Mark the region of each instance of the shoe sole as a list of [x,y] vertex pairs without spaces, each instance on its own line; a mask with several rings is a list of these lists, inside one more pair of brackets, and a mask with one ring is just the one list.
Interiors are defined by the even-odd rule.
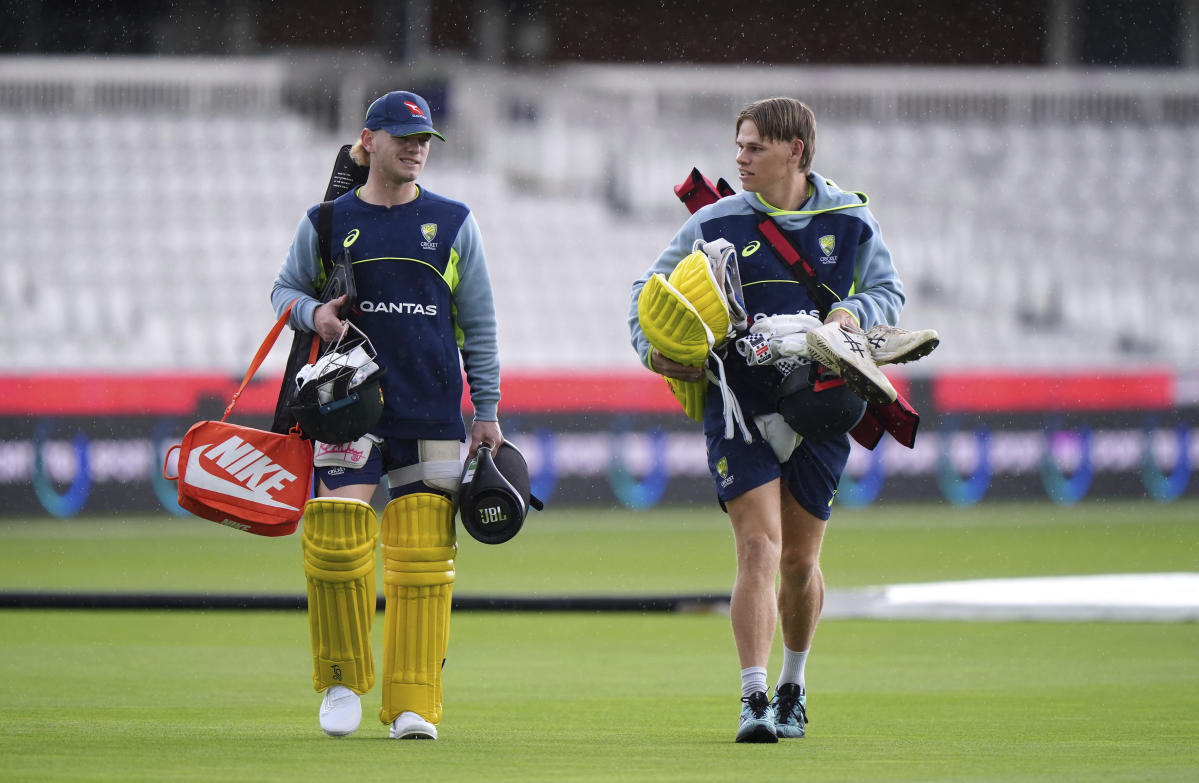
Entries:
[[414,726],[404,729],[401,733],[397,733],[393,730],[389,731],[389,738],[400,740],[437,740],[437,733],[435,728],[426,728],[418,726]]
[[897,394],[893,388],[888,390],[869,378],[853,365],[843,361],[833,349],[823,340],[821,335],[809,333],[808,346],[811,352],[815,354],[820,364],[835,369],[846,384],[855,394],[870,404],[882,406],[889,405],[897,399]]
[[737,732],[736,743],[758,743],[762,744],[778,742],[778,737],[772,724],[765,722],[757,722],[750,726],[744,727]]
[[882,359],[875,358],[876,364],[882,365],[887,364],[903,364],[918,360],[927,356],[933,352],[938,346],[940,341],[939,338],[934,338],[905,353],[899,355],[894,358]]

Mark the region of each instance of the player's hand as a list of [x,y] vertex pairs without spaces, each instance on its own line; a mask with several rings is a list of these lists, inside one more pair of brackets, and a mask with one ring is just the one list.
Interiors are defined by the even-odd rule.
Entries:
[[704,367],[693,367],[681,364],[666,357],[655,348],[651,350],[650,359],[651,369],[664,376],[684,381],[695,382],[703,380],[705,376]]
[[855,317],[848,310],[840,309],[836,309],[829,313],[824,322],[825,324],[836,322],[845,329],[854,332],[858,332],[862,331]]
[[470,435],[470,443],[468,453],[468,458],[474,457],[480,447],[485,444],[489,445],[493,455],[505,441],[498,421],[485,421],[475,420],[472,424]]
[[338,315],[339,309],[345,304],[347,296],[343,295],[326,303],[321,304],[314,312],[314,326],[316,332],[325,343],[334,343],[341,336],[346,327],[346,323]]

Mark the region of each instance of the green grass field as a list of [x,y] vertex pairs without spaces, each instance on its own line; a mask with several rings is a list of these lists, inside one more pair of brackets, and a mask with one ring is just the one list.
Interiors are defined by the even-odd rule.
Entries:
[[[391,743],[375,717],[378,693],[364,697],[364,727],[348,739],[328,740],[316,726],[305,615],[299,612],[5,611],[0,612],[0,780],[704,780],[802,779],[816,781],[1187,781],[1199,778],[1199,625],[1137,623],[989,623],[829,620],[822,623],[808,667],[810,737],[769,746],[734,745],[739,682],[727,617],[719,614],[456,613],[445,676],[447,712],[436,743]],[[1199,505],[1093,504],[1064,508],[1046,505],[994,505],[963,509],[899,505],[837,512],[826,540],[824,562],[829,588],[955,578],[1118,572],[1194,571],[1199,563]],[[0,521],[0,590],[299,594],[302,589],[297,538],[261,539],[190,518]],[[518,538],[497,548],[462,539],[456,588],[459,595],[503,595],[727,593],[732,573],[731,536],[720,512],[703,508],[639,512],[558,511],[532,517]],[[381,617],[373,637],[379,655]]]

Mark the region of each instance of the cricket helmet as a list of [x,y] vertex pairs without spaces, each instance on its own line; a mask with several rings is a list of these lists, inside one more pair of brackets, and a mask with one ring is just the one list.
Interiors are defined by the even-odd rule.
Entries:
[[778,389],[777,409],[789,426],[798,434],[814,441],[827,440],[847,433],[857,425],[866,411],[866,402],[852,392],[840,378],[827,373],[820,365],[813,364],[809,369],[801,368],[789,373],[783,380]]
[[523,455],[512,443],[505,441],[494,455],[489,445],[480,446],[474,458],[468,458],[464,464],[458,496],[459,511],[464,528],[474,539],[487,544],[499,544],[508,541],[520,531],[530,506],[541,511],[543,503],[531,493],[527,464]]
[[345,334],[313,363],[304,366],[295,376],[296,389],[290,408],[306,437],[326,443],[338,444],[356,440],[369,432],[378,422],[384,406],[381,380],[385,370],[377,362],[377,355],[370,340],[350,323]]

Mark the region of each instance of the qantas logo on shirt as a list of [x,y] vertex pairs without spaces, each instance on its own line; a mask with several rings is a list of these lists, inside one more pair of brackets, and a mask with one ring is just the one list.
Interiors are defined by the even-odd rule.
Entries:
[[372,313],[389,313],[434,316],[438,314],[438,304],[424,304],[408,302],[383,302],[361,301],[359,306],[363,312]]
[[272,490],[283,489],[285,485],[295,480],[296,476],[275,463],[271,459],[236,435],[219,444],[208,444],[191,450],[186,470],[187,482],[193,486],[267,506],[296,510],[298,508],[276,500],[271,494]]

